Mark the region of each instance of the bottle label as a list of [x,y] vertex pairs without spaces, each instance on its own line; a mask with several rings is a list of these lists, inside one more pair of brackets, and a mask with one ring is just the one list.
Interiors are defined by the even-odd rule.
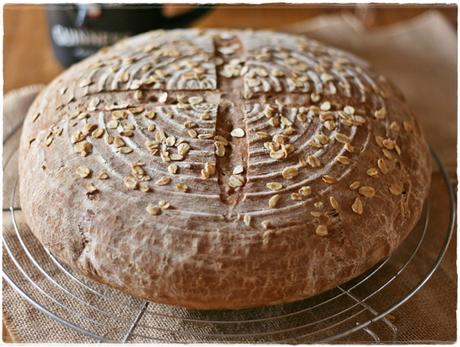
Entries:
[[72,47],[85,46],[102,47],[111,45],[119,40],[130,36],[130,33],[113,32],[103,31],[96,31],[85,29],[66,27],[59,24],[54,24],[51,29],[51,36],[56,45],[63,47]]

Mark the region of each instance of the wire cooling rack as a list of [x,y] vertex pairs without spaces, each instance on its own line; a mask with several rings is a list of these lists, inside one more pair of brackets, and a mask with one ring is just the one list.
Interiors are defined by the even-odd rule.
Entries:
[[[390,313],[411,298],[428,280],[441,262],[453,233],[455,217],[455,204],[454,193],[445,169],[437,156],[433,153],[437,173],[441,176],[445,199],[449,200],[449,212],[442,222],[429,217],[439,198],[439,193],[428,198],[421,218],[415,229],[398,249],[388,258],[363,275],[315,297],[295,303],[245,310],[201,311],[156,304],[131,297],[116,290],[92,282],[72,272],[39,244],[21,218],[20,208],[14,207],[17,185],[13,187],[9,209],[13,230],[3,235],[3,279],[27,302],[49,317],[98,342],[263,342],[296,343],[340,341],[383,342],[397,341],[398,328]],[[424,250],[429,246],[430,252]]]

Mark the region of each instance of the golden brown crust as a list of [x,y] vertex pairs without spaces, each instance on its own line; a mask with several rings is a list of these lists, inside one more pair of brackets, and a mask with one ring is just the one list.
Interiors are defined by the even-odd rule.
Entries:
[[399,92],[385,78],[370,70],[366,63],[353,56],[302,37],[271,32],[174,30],[152,32],[131,38],[101,52],[67,70],[44,90],[33,104],[26,119],[21,141],[19,167],[21,204],[32,231],[50,251],[74,269],[95,280],[156,302],[203,309],[252,307],[293,301],[315,295],[362,273],[392,252],[418,221],[430,182],[431,164],[429,150],[420,129]]

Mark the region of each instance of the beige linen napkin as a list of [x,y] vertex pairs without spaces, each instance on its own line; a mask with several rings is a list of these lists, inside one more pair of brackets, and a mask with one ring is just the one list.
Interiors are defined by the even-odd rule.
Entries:
[[[400,86],[418,117],[430,142],[454,174],[456,163],[456,36],[452,29],[441,16],[433,12],[407,22],[374,32],[366,32],[353,16],[320,17],[309,22],[296,24],[283,29],[298,32],[348,50],[371,61],[381,72],[387,75]],[[123,340],[127,331],[136,320],[143,305],[141,301],[100,286],[95,287],[111,300],[96,298],[51,263],[48,256],[28,232],[20,211],[16,212],[17,221],[24,234],[24,242],[38,262],[55,280],[84,302],[97,304],[114,315],[106,317],[65,294],[42,275],[22,251],[14,232],[10,213],[4,211],[3,233],[12,252],[19,256],[18,260],[38,287],[31,286],[17,270],[5,251],[3,255],[4,267],[18,284],[26,288],[33,298],[43,297],[40,290],[50,294],[78,313],[89,315],[97,322],[106,321],[104,326],[95,325],[67,311],[50,300],[41,300],[42,304],[63,316],[68,317],[80,325],[108,338]],[[368,331],[361,331],[341,340],[341,342],[370,342],[376,335],[384,342],[453,342],[456,338],[456,257],[455,240],[453,240],[445,259],[430,281],[408,302],[397,310],[387,319],[370,325]],[[128,342],[154,342],[142,336],[149,335],[168,342],[211,341],[207,338],[197,338],[195,335],[241,333],[258,331],[256,325],[250,329],[243,326],[232,327],[194,324],[192,320],[205,317],[199,312],[150,304],[138,322],[137,328],[129,335]],[[90,342],[95,340],[60,324],[41,313],[24,300],[8,284],[3,284],[3,317],[17,342]],[[16,151],[20,134],[20,125],[28,107],[42,86],[31,86],[6,95],[4,101],[4,207],[11,205],[9,200],[17,175]],[[438,247],[424,247],[414,268],[406,270],[404,281],[398,281],[371,304],[378,310],[409,289],[437,255]],[[448,203],[439,175],[433,175],[432,222],[442,232],[447,226]],[[238,313],[212,312],[212,317],[217,320],[234,319],[258,319],[261,311],[247,310]],[[289,320],[266,322],[259,326],[261,332],[300,325],[305,322],[297,316]],[[263,313],[274,314],[302,308],[301,304],[291,304],[284,307],[267,309]],[[380,274],[382,280],[391,275],[391,269],[399,264],[397,257],[387,271]],[[180,316],[183,320],[171,319],[171,315]],[[241,342],[254,341],[248,338],[240,338]],[[396,336],[390,329],[397,326]],[[296,342],[309,342],[307,337]],[[12,206],[20,206],[16,198]],[[302,319],[311,321],[311,316]],[[411,252],[409,248],[401,253]],[[178,331],[173,334],[166,330]],[[193,336],[186,332],[193,331]]]

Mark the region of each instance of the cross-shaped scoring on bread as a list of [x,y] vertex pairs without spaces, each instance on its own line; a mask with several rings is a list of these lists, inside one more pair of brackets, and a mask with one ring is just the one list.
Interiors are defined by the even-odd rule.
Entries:
[[[75,149],[83,158],[92,154],[97,143],[104,143],[114,149],[115,153],[127,156],[125,160],[130,171],[123,178],[126,187],[149,193],[155,201],[155,186],[169,186],[183,193],[197,192],[200,181],[190,180],[180,172],[194,165],[193,159],[200,155],[201,177],[207,180],[217,175],[221,202],[235,204],[254,195],[267,197],[267,207],[274,208],[314,204],[310,184],[321,179],[326,185],[332,185],[350,172],[350,167],[359,162],[370,177],[376,178],[393,170],[402,152],[397,141],[400,131],[411,132],[411,121],[388,120],[385,99],[390,91],[382,76],[374,77],[366,71],[366,65],[351,56],[303,38],[268,33],[187,31],[185,35],[156,32],[148,35],[151,44],[136,46],[137,40],[119,44],[85,66],[90,68],[71,86],[64,87],[60,92],[65,101],[58,111],[67,113],[63,120],[68,126]],[[333,210],[350,209],[360,215],[365,211],[365,198],[372,198],[375,194],[364,194],[374,187],[364,190],[358,189],[354,203],[330,206]],[[382,151],[379,156],[365,163],[358,161],[359,153],[367,150],[373,132],[381,130],[382,135],[376,135],[375,141]],[[155,167],[145,166],[145,152],[134,162],[129,155],[138,150],[142,139],[149,154],[157,158]],[[53,125],[43,142],[48,147],[63,133],[60,125]],[[109,91],[127,91],[112,103],[103,96]],[[382,194],[401,194],[402,190],[393,187],[404,182],[393,182]],[[75,173],[86,179],[93,179],[93,184],[98,187],[97,181],[78,166]],[[258,184],[266,178],[271,180],[264,186],[279,187],[276,194]],[[320,186],[315,195],[333,194],[333,189]],[[103,193],[100,187],[87,192],[88,197]],[[322,225],[317,235],[327,236],[327,225]],[[214,154],[203,143],[214,142]],[[244,215],[251,216],[255,211],[248,209]],[[107,179],[111,175],[107,174],[95,179]],[[160,189],[157,194],[165,194],[168,190]],[[356,136],[359,131],[367,136]],[[315,216],[322,212],[313,210]],[[249,182],[251,189],[244,189]],[[373,185],[370,178],[366,184]],[[328,199],[338,200],[332,195]],[[194,156],[188,156],[190,149]]]
[[[144,212],[136,221],[157,227],[257,234],[265,247],[279,235],[294,229],[321,240],[344,233],[342,229],[351,220],[357,223],[363,218],[370,219],[378,205],[389,204],[385,208],[407,215],[408,193],[423,196],[422,191],[414,191],[414,160],[411,156],[423,142],[423,138],[401,96],[385,78],[370,70],[366,63],[349,54],[300,36],[268,32],[201,30],[154,31],[123,41],[74,66],[55,81],[34,105],[33,114],[27,119],[32,128],[28,133],[28,150],[39,154],[43,173],[60,181],[64,173],[74,177],[65,179],[87,208],[98,210],[116,208],[116,214],[124,210],[111,203],[119,200]],[[66,153],[60,160],[50,159],[57,153]],[[420,163],[424,165],[427,160],[425,151]]]

